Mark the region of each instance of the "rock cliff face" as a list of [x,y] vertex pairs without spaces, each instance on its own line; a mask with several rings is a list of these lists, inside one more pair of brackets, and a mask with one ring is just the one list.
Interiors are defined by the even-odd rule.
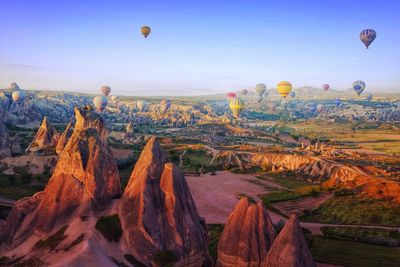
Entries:
[[0,108],[0,159],[11,155],[10,146],[11,145],[10,140],[9,134],[5,124],[2,118],[3,118],[3,112]]
[[56,152],[59,156],[61,153],[64,149],[67,143],[72,135],[74,128],[73,130],[73,125],[70,121],[62,135],[60,137],[57,143],[56,150]]
[[288,221],[277,237],[272,246],[267,256],[266,261],[263,267],[283,267],[281,266],[290,267],[314,267],[316,266],[313,259],[303,234],[301,228],[300,224],[296,216],[294,214]]
[[17,134],[10,139],[11,143],[11,147],[10,147],[12,155],[13,154],[23,154],[24,151],[23,150],[21,147],[21,137]]
[[121,201],[120,214],[121,221],[124,232],[124,239],[130,252],[140,261],[147,265],[157,265],[157,256],[166,253],[173,255],[178,266],[201,266],[209,264],[209,259],[207,249],[207,234],[205,222],[198,214],[186,181],[181,171],[173,163],[166,163],[166,157],[158,142],[153,136],[148,142],[135,166]]
[[47,233],[62,225],[68,224],[71,219],[84,213],[101,210],[109,204],[112,199],[120,195],[120,183],[118,170],[106,141],[107,133],[103,119],[90,107],[75,109],[76,123],[75,128],[70,139],[61,154],[52,176],[44,190],[30,198],[24,198],[17,203],[3,225],[0,235],[0,243],[16,246],[28,238],[34,233]]
[[58,141],[58,135],[56,131],[49,123],[46,117],[43,120],[41,125],[33,140],[29,146],[26,150],[26,153],[47,154],[53,154]]
[[229,217],[223,231],[218,244],[218,257],[217,266],[228,267],[262,266],[266,259],[269,250],[276,237],[276,232],[269,216],[263,204],[262,203],[254,204],[249,203],[248,199],[244,197],[239,202]]

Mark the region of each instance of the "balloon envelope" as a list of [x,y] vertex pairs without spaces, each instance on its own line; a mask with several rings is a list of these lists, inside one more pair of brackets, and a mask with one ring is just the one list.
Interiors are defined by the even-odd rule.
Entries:
[[283,82],[278,83],[277,88],[277,90],[282,97],[285,98],[286,98],[289,93],[290,93],[292,89],[292,85],[291,83],[286,81],[281,81]]
[[355,81],[352,86],[353,86],[354,91],[359,95],[363,92],[366,86],[366,83],[363,81],[358,80],[360,81]]
[[108,96],[111,92],[111,88],[108,86],[102,86],[100,90],[101,92],[101,94],[105,95],[103,96]]
[[324,92],[325,91],[329,90],[330,87],[329,84],[323,84],[322,89],[323,87]]
[[244,96],[247,95],[248,91],[247,89],[243,89],[241,92]]
[[265,84],[261,83],[260,83],[255,86],[255,90],[260,97],[263,95],[267,88]]
[[143,112],[146,108],[147,107],[147,103],[145,101],[141,100],[140,100],[136,103],[137,109],[138,107],[139,112]]
[[239,98],[236,98],[231,100],[229,106],[231,110],[234,117],[237,118],[239,117],[242,110],[244,109],[245,105],[244,101],[243,100]]
[[367,49],[368,49],[370,45],[375,39],[377,35],[375,30],[371,29],[364,29],[360,34],[360,40],[363,42]]
[[338,106],[342,105],[341,104],[341,100],[337,98],[335,101],[335,105]]
[[144,37],[147,38],[151,31],[151,28],[148,26],[145,26],[141,27],[141,32]]
[[296,95],[296,93],[295,92],[291,92],[290,95],[293,99]]
[[370,101],[373,97],[373,96],[370,92],[367,96],[367,100]]
[[227,100],[230,101],[236,98],[236,94],[232,92],[231,92],[227,94],[226,97]]
[[93,99],[93,103],[96,109],[101,112],[104,110],[108,103],[108,102],[107,98],[103,95],[99,95],[97,96]]
[[12,97],[13,101],[17,103],[21,103],[25,100],[25,96],[26,96],[24,91],[19,90],[12,92]]

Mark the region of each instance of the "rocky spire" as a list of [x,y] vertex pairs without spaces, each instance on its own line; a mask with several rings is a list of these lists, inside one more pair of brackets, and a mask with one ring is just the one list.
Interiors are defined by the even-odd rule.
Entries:
[[17,203],[4,223],[0,239],[0,244],[4,242],[15,246],[27,239],[33,232],[42,233],[47,233],[62,225],[68,224],[71,219],[89,212],[101,210],[111,203],[112,199],[120,195],[120,180],[118,170],[110,149],[106,143],[107,132],[104,121],[91,107],[75,108],[76,124],[70,139],[61,153],[53,174],[43,192],[37,193],[34,197],[22,199]]
[[207,242],[207,234],[205,222],[198,214],[194,202],[183,174],[178,167],[171,163],[166,163],[166,154],[153,136],[146,145],[133,171],[121,201],[120,216],[124,232],[124,238],[130,251],[138,260],[147,265],[155,264],[157,255],[168,252],[182,266],[201,266],[208,261]]
[[9,134],[5,124],[3,120],[3,113],[4,111],[0,108],[0,151],[0,158],[7,157],[11,155],[10,146],[11,146]]
[[276,232],[269,216],[264,206],[261,202],[257,204],[250,203],[247,197],[243,197],[236,206],[234,210],[229,217],[223,231],[218,244],[218,257],[217,266],[262,266],[266,259],[269,250],[276,236]]
[[311,254],[303,234],[299,221],[295,215],[292,215],[282,230],[279,234],[272,246],[268,254],[266,261],[265,267],[279,267],[283,266],[288,267],[311,267],[316,266],[314,262]]
[[70,138],[73,132],[73,125],[71,121],[70,121],[63,133],[60,137],[57,143],[56,149],[56,153],[59,154],[61,154],[62,151],[66,145]]
[[45,116],[40,127],[33,140],[29,146],[26,150],[26,153],[51,154],[52,152],[53,154],[58,140],[58,135],[56,131],[50,124]]

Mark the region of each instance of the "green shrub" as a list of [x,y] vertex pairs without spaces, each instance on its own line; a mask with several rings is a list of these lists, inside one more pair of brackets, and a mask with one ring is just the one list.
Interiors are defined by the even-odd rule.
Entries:
[[164,250],[166,251],[162,251],[155,256],[154,260],[162,266],[165,267],[172,267],[175,262],[176,262],[177,258],[175,254],[171,251]]
[[57,232],[46,239],[44,240],[40,240],[34,245],[33,249],[48,249],[53,250],[68,236],[64,235],[64,234],[66,230],[68,227],[68,225],[67,225],[65,226],[64,226],[60,229]]
[[114,214],[114,215],[102,217],[98,220],[95,226],[96,229],[110,242],[114,241],[118,242],[120,238],[122,235],[122,230],[120,220],[118,214]]

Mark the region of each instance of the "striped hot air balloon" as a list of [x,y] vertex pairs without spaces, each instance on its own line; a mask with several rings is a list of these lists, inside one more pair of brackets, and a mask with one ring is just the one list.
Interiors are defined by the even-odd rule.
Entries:
[[102,112],[105,108],[107,106],[108,102],[107,98],[103,95],[98,95],[93,99],[93,103],[96,109],[100,112]]
[[235,118],[239,118],[240,114],[244,108],[245,106],[245,105],[244,101],[240,98],[235,98],[230,101],[229,106],[231,110],[233,115]]
[[111,87],[107,86],[102,86],[100,90],[102,92],[100,93],[107,97],[111,92]]
[[377,35],[375,30],[371,29],[364,29],[360,34],[360,40],[363,42],[367,49],[368,49],[371,43],[375,40]]
[[226,96],[227,101],[230,101],[236,98],[237,96],[235,93],[231,92],[229,92]]
[[356,92],[358,96],[359,95],[364,91],[366,87],[366,83],[364,81],[358,80],[353,83],[353,88],[355,92]]
[[291,91],[292,89],[292,84],[289,82],[285,81],[281,81],[281,82],[277,84],[277,90],[282,97],[282,98],[286,98]]
[[255,86],[255,90],[260,97],[262,97],[262,96],[266,90],[267,88],[265,84],[261,83],[260,83]]
[[12,93],[12,97],[13,101],[17,103],[21,103],[24,102],[26,96],[24,91],[18,90],[17,90]]

